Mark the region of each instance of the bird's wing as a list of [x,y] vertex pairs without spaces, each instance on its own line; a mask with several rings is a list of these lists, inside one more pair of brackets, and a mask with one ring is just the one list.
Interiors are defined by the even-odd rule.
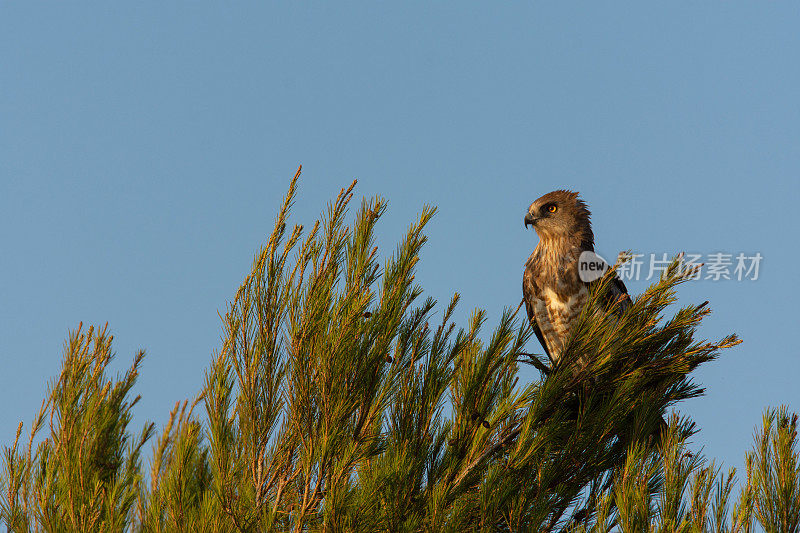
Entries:
[[[631,299],[625,285],[619,277],[615,274],[614,278],[611,282],[611,286],[605,296],[603,303],[605,306],[614,310],[615,314],[620,315],[626,311],[631,306]],[[599,278],[587,284],[591,287],[595,283],[599,283],[602,278]]]
[[530,286],[531,281],[529,278],[532,274],[526,269],[523,280],[523,299],[525,304],[527,315],[537,338],[549,359],[552,361],[551,355],[547,347],[545,339],[536,318],[533,306],[533,295]]

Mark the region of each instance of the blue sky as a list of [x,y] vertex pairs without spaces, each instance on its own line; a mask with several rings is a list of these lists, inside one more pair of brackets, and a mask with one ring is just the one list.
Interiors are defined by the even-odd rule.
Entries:
[[[79,324],[111,323],[120,371],[140,347],[148,352],[137,389],[136,428],[148,419],[163,424],[173,403],[196,394],[221,333],[219,318],[269,231],[289,178],[300,163],[304,168],[294,221],[309,224],[341,187],[358,177],[357,195],[382,195],[390,201],[378,237],[386,255],[425,203],[439,206],[417,276],[428,294],[445,302],[455,290],[462,294],[461,323],[474,307],[486,308],[494,325],[504,308],[520,302],[522,264],[537,242],[534,233],[523,229],[522,216],[533,199],[558,187],[579,190],[592,209],[598,252],[612,260],[619,251],[763,254],[758,280],[698,281],[681,288],[682,303],[710,301],[714,311],[699,335],[715,339],[735,330],[745,341],[696,373],[708,395],[679,406],[702,427],[694,446],[738,468],[765,406],[784,404],[800,410],[797,328],[797,201],[800,194],[800,8],[795,2],[743,3],[477,3],[98,3],[78,5],[3,3],[0,9],[0,390],[0,443],[10,443],[20,418],[29,423],[58,367],[67,332]],[[647,281],[628,281],[630,292],[642,292]]]

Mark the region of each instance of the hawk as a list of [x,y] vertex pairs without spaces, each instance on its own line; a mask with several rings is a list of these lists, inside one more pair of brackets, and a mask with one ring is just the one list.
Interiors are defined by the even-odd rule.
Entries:
[[[584,252],[594,252],[594,239],[590,219],[591,213],[575,191],[558,190],[546,194],[533,202],[524,217],[524,226],[532,225],[540,239],[535,249],[526,262],[523,278],[523,297],[527,313],[539,341],[553,364],[557,363],[569,337],[571,331],[588,299],[589,293],[589,282],[582,280],[579,270],[579,259]],[[622,313],[631,304],[626,287],[619,278],[615,278],[608,295],[610,302],[616,304],[615,312]]]

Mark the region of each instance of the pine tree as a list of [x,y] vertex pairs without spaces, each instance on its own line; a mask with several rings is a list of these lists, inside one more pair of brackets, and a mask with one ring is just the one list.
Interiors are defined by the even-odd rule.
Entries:
[[[292,180],[272,232],[223,316],[223,340],[208,369],[201,392],[193,402],[178,403],[155,442],[148,474],[140,467],[141,448],[154,432],[149,423],[137,438],[127,431],[134,400],[128,400],[143,354],[137,354],[132,369],[119,381],[105,379],[112,341],[105,331],[74,332],[67,345],[63,369],[33,423],[27,450],[18,441],[5,450],[0,519],[13,531],[457,531],[750,531],[755,518],[767,531],[798,532],[799,498],[795,417],[785,410],[769,411],[748,462],[747,480],[731,509],[735,475],[688,451],[687,441],[696,429],[690,419],[671,416],[668,428],[660,428],[661,416],[680,402],[704,392],[690,377],[693,370],[739,342],[734,334],[714,342],[694,339],[697,328],[709,311],[706,304],[684,306],[668,319],[664,317],[678,286],[692,276],[677,261],[619,317],[610,312],[589,312],[607,290],[613,271],[591,291],[591,301],[558,364],[551,369],[525,351],[531,340],[531,325],[510,306],[490,335],[483,335],[487,313],[477,309],[463,328],[453,323],[458,294],[440,311],[415,282],[414,273],[434,209],[426,206],[391,256],[381,262],[373,232],[387,205],[381,197],[362,201],[351,224],[346,223],[355,183],[341,192],[310,230],[288,224],[300,172]],[[540,380],[520,384],[519,365],[531,364],[544,371]]]

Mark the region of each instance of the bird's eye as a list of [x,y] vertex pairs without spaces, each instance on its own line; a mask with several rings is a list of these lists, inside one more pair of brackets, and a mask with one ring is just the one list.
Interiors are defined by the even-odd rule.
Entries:
[[557,210],[557,206],[555,205],[550,205],[547,210],[551,213],[555,213]]

